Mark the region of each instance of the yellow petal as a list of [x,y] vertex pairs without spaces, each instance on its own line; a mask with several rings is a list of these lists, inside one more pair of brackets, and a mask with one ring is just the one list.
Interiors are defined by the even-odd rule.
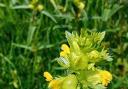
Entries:
[[46,81],[50,81],[54,79],[53,78],[52,75],[48,72],[44,72],[43,76],[46,78]]
[[62,51],[60,52],[60,56],[64,57],[68,54],[66,52]]
[[61,49],[66,53],[70,53],[70,49],[69,49],[68,45],[64,44],[62,44]]
[[50,81],[48,88],[49,87],[51,89],[60,89],[60,87],[61,81],[60,81],[57,79],[55,80]]
[[108,84],[108,82],[109,84],[112,79],[112,74],[109,72],[105,70],[101,70],[103,71],[100,71],[100,73],[102,85],[107,86]]

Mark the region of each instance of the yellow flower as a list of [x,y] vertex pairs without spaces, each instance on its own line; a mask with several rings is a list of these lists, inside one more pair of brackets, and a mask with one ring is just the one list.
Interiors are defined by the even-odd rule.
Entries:
[[60,52],[60,56],[64,57],[68,54],[66,52],[62,51]]
[[54,80],[50,81],[48,88],[49,87],[51,89],[60,89],[60,84],[61,82],[60,81],[56,79],[57,80]]
[[48,72],[44,72],[43,76],[47,79],[45,80],[50,82],[49,83],[48,87],[51,89],[61,89],[60,86],[61,88],[60,84],[62,83],[63,79],[63,78],[58,79],[54,79],[54,81],[52,75]]
[[43,76],[46,78],[46,81],[50,81],[54,79],[53,78],[52,75],[48,72],[44,72]]
[[102,85],[107,86],[108,84],[108,82],[109,84],[112,79],[112,74],[110,72],[103,70],[99,72],[101,73],[100,74]]
[[80,10],[83,10],[85,6],[83,2],[79,2],[78,7]]
[[70,47],[69,49],[68,45],[64,44],[63,43],[61,47],[62,51],[60,52],[60,56],[64,57],[68,54],[70,54]]
[[69,53],[70,53],[70,49],[69,49],[68,45],[64,44],[62,44],[61,48],[64,52]]
[[42,7],[44,6],[39,4],[37,7],[38,12],[39,11],[43,10],[44,7]]
[[74,3],[75,5],[79,10],[77,14],[78,17],[80,17],[81,13],[84,9],[85,5],[81,0],[74,0]]

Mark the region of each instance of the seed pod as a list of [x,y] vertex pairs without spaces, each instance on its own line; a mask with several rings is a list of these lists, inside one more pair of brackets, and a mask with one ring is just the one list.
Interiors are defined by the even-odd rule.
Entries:
[[77,89],[77,83],[78,83],[77,79],[75,75],[68,75],[64,80],[62,85],[62,89]]

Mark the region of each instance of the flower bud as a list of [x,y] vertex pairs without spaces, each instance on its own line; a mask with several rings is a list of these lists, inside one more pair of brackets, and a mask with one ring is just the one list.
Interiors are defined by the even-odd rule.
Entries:
[[78,7],[80,10],[80,11],[84,9],[85,6],[83,2],[79,2]]
[[39,11],[43,10],[44,7],[42,7],[44,6],[39,4],[37,7],[38,12]]

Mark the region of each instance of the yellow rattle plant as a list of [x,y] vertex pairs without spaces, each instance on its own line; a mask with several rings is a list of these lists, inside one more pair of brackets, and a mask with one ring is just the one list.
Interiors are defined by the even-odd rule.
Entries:
[[67,74],[68,75],[55,78],[53,78],[51,74],[47,72],[44,72],[44,76],[46,79],[46,81],[49,81],[49,86],[47,86],[51,89],[106,89],[108,85],[112,79],[112,75],[109,71],[103,70],[96,65],[98,62],[103,61],[111,61],[112,59],[107,50],[102,47],[101,44],[102,41],[105,35],[105,32],[91,32],[93,33],[83,30],[82,29],[80,34],[79,36],[76,32],[70,33],[66,31],[66,36],[69,46],[65,44],[62,44],[61,49],[63,50],[60,52],[60,56],[57,60],[60,65],[67,70]]

